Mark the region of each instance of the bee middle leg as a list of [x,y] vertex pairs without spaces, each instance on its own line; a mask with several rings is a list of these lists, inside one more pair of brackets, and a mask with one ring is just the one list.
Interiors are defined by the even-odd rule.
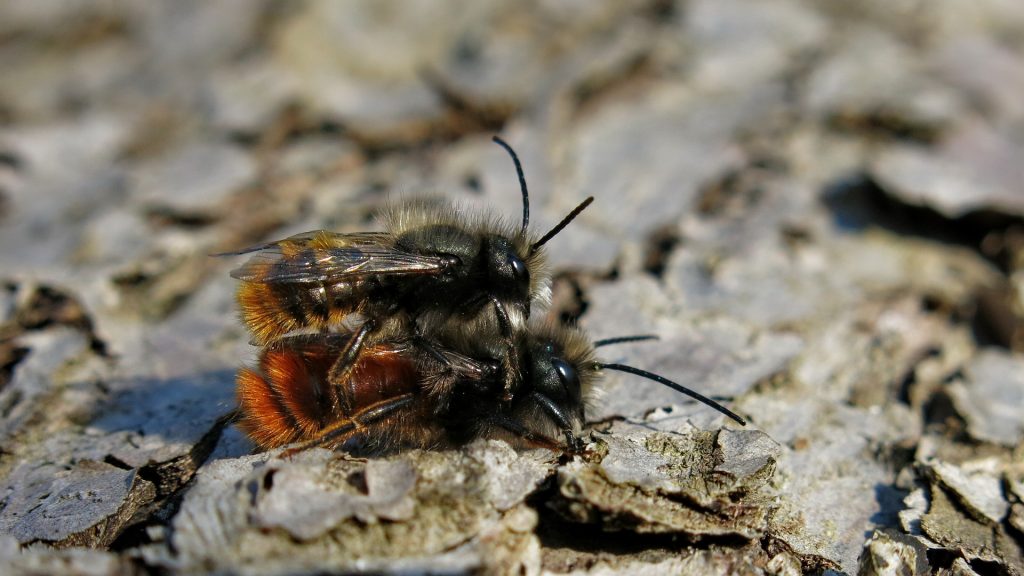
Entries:
[[332,398],[332,408],[346,415],[352,414],[353,408],[352,399],[354,395],[353,384],[351,376],[367,337],[377,328],[377,322],[367,319],[356,333],[346,342],[337,359],[332,365],[328,373],[328,381],[335,389]]

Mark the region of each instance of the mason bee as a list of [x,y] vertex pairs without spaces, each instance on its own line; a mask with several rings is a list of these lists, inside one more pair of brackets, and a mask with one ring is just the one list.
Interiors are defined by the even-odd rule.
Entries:
[[511,398],[505,401],[499,393],[505,385],[503,354],[509,353],[502,342],[457,330],[433,335],[438,339],[416,344],[400,333],[382,329],[371,342],[367,342],[344,381],[332,380],[331,369],[352,336],[340,333],[287,336],[264,348],[255,368],[244,368],[238,373],[237,388],[241,426],[258,446],[267,449],[300,441],[300,448],[317,446],[375,451],[399,448],[438,448],[458,446],[477,438],[503,438],[514,444],[577,452],[582,450],[581,431],[602,370],[617,370],[645,377],[689,395],[744,425],[744,419],[709,398],[655,374],[626,365],[598,362],[594,348],[616,343],[653,338],[648,336],[606,339],[591,343],[580,330],[535,323],[517,332],[512,352],[518,356]]
[[325,332],[355,315],[365,320],[345,356],[354,359],[365,336],[401,312],[414,322],[427,311],[439,317],[459,316],[471,332],[482,308],[493,303],[508,338],[512,324],[529,317],[531,302],[544,300],[549,290],[542,247],[594,200],[590,196],[540,239],[529,231],[529,198],[522,167],[513,149],[498,137],[492,138],[512,156],[520,184],[523,206],[522,222],[517,228],[490,217],[468,215],[448,202],[415,200],[380,213],[385,232],[349,233],[314,231],[220,255],[252,254],[249,260],[230,274],[241,282],[237,295],[242,318],[256,345],[265,345],[285,335],[304,330]]

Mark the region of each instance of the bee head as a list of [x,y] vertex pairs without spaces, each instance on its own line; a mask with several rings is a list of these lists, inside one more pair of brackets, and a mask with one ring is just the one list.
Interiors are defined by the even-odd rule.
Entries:
[[525,317],[529,317],[529,304],[531,297],[531,270],[532,258],[520,254],[514,241],[504,236],[492,235],[486,239],[482,256],[488,283],[492,295],[516,308]]
[[532,393],[549,399],[554,405],[562,408],[574,424],[581,424],[585,417],[582,399],[582,385],[579,372],[576,367],[562,357],[562,353],[553,342],[546,342],[533,354],[531,372]]
[[552,432],[562,432],[571,449],[578,449],[581,445],[576,434],[586,421],[586,409],[592,403],[595,390],[593,382],[602,370],[612,370],[636,375],[659,383],[693,398],[715,409],[744,426],[746,421],[714,400],[656,374],[627,365],[600,362],[595,359],[595,348],[612,344],[655,339],[649,335],[617,337],[590,342],[582,332],[572,328],[543,325],[533,325],[525,337],[525,354],[520,357],[523,374],[522,386],[515,392],[519,420],[533,431],[552,437]]
[[550,435],[553,430],[579,432],[586,419],[586,406],[590,403],[595,373],[593,357],[593,349],[583,334],[572,328],[537,325],[528,335],[522,364],[524,376],[523,385],[516,394],[521,410],[531,410],[537,415],[529,421],[544,423],[543,429],[537,431]]

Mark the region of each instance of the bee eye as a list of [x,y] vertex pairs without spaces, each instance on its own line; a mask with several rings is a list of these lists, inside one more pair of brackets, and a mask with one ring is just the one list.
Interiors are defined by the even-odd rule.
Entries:
[[502,366],[498,361],[494,360],[483,361],[482,364],[486,376],[493,378],[497,377],[501,372]]
[[579,381],[577,371],[567,362],[558,358],[554,358],[551,362],[561,382],[569,389],[579,389]]
[[461,259],[457,256],[449,254],[441,255],[441,263],[443,267],[446,271],[451,270],[461,265],[462,263]]
[[510,262],[515,278],[522,280],[528,278],[529,274],[528,269],[523,260],[514,255],[510,257]]

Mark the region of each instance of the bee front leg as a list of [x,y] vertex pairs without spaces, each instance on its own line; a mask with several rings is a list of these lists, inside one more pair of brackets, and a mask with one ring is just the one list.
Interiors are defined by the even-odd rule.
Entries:
[[512,401],[513,391],[521,377],[521,370],[519,364],[519,358],[516,345],[512,322],[504,306],[498,298],[492,297],[491,301],[494,306],[499,328],[505,340],[507,352],[503,362],[505,369],[505,375],[501,400],[507,404]]
[[[531,445],[548,449],[557,452],[567,451],[558,442],[542,434],[537,433],[530,430],[525,427],[519,422],[508,416],[495,414],[486,419],[486,423],[500,428],[512,434],[525,440]],[[569,443],[567,452],[576,453],[579,442],[574,437]]]
[[334,389],[334,393],[332,397],[332,408],[346,415],[351,415],[353,411],[354,385],[351,378],[352,373],[366,339],[377,327],[377,323],[371,319],[367,319],[359,329],[348,341],[340,352],[338,359],[333,363],[328,374],[328,381]]
[[423,336],[420,328],[414,319],[412,323],[412,334],[411,341],[413,345],[427,354],[441,365],[450,368],[451,364],[449,360],[436,346]]
[[569,417],[564,409],[545,395],[535,391],[531,396],[535,403],[539,405],[559,427],[563,433],[570,451],[575,453],[581,451],[583,446],[582,440],[574,434],[572,425]]

